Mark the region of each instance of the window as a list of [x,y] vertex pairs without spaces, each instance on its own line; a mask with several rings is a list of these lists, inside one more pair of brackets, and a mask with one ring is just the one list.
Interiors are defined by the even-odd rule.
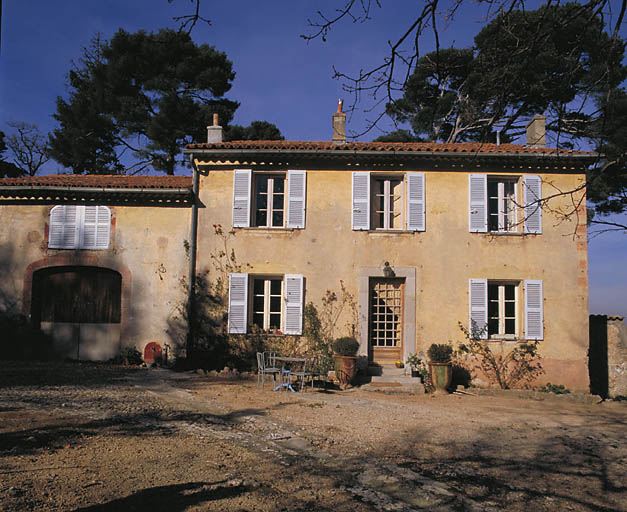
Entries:
[[306,185],[306,171],[290,170],[285,173],[254,173],[249,169],[235,169],[234,174],[233,220],[233,227],[243,227],[304,229],[305,225]]
[[521,308],[520,303],[521,283],[524,283],[524,305],[525,339],[543,340],[543,314],[542,281],[538,280],[512,281],[501,281],[482,279],[470,279],[469,285],[470,305],[470,330],[485,339],[521,339],[520,328]]
[[252,278],[253,285],[252,316],[252,324],[262,330],[281,331],[282,325],[282,298],[283,278]]
[[352,179],[352,230],[392,230],[425,231],[425,178],[423,173],[411,173],[388,175],[383,175],[367,172],[353,172]]
[[302,334],[303,300],[304,296],[303,281],[303,276],[299,274],[287,274],[283,276],[260,276],[243,273],[232,273],[229,279],[229,298],[228,327],[229,333],[238,334],[244,334],[253,326],[276,333],[298,335]]
[[397,229],[402,229],[402,193],[403,183],[402,179],[387,177],[374,177],[371,182],[373,195],[372,200],[372,208],[373,212],[372,225],[374,229],[392,230]]
[[518,283],[514,284],[496,283],[488,282],[488,338],[515,338],[517,334],[517,307]]
[[[511,233],[521,231],[521,225],[524,233],[531,233],[538,234],[542,232],[541,201],[541,180],[539,176],[524,176],[522,181],[518,178],[494,176],[488,176],[484,174],[469,174],[469,232]],[[519,190],[521,186],[523,190],[523,199],[521,205]]]
[[261,174],[255,176],[254,225],[258,227],[284,227],[285,185],[285,175],[267,175]]
[[518,227],[516,204],[516,190],[517,180],[504,178],[488,178],[487,182],[488,202],[488,230],[491,232],[508,232],[517,231]]
[[49,239],[48,247],[56,249],[108,249],[110,237],[111,211],[107,206],[93,206],[59,205],[52,208],[50,214]]

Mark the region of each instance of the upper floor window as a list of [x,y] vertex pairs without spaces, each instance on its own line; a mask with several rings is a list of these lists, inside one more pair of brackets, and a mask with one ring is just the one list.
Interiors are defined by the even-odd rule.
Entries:
[[411,172],[403,174],[385,175],[367,172],[353,172],[352,179],[352,230],[394,230],[425,231],[425,174]]
[[251,227],[301,229],[305,228],[306,183],[306,171],[296,170],[290,170],[285,173],[254,173],[249,169],[236,169],[234,173],[233,220],[233,227]]
[[269,175],[259,174],[255,175],[254,220],[254,226],[261,227],[279,227],[281,228],[285,226],[285,174]]
[[[516,232],[533,233],[538,234],[542,233],[542,208],[541,180],[539,176],[526,175],[522,179],[509,177],[489,176],[482,174],[469,174],[469,232],[509,233]],[[520,191],[522,186],[522,202]]]
[[51,209],[50,215],[49,238],[48,248],[56,249],[109,249],[111,214],[109,207],[104,206],[58,205]]
[[488,206],[488,230],[491,232],[510,232],[518,230],[517,211],[516,207],[517,203],[516,190],[518,180],[507,178],[489,178],[487,180]]

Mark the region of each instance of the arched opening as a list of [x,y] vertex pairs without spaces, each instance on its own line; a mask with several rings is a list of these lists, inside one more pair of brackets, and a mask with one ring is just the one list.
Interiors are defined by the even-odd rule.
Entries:
[[120,349],[121,297],[122,285],[122,277],[119,272],[105,268],[90,266],[58,266],[40,269],[33,273],[31,308],[31,316],[33,323],[52,336],[54,343],[54,351],[57,357],[87,360],[105,360],[114,356]]

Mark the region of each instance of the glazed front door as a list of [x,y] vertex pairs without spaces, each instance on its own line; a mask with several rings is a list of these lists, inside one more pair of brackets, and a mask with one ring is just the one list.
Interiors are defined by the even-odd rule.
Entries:
[[370,307],[369,316],[369,356],[372,361],[381,364],[391,364],[402,358],[403,334],[404,279],[394,278],[370,278],[370,284],[369,303]]

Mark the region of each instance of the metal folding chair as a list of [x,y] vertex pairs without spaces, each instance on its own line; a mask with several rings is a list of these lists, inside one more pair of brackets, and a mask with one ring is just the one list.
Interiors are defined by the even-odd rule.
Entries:
[[305,378],[311,379],[312,392],[314,388],[314,381],[313,377],[312,366],[313,360],[309,358],[305,358],[303,365],[302,370],[292,371],[291,375],[297,377],[295,378],[300,379],[300,390],[303,390],[305,385]]
[[268,374],[272,375],[273,381],[273,385],[276,385],[276,376],[280,375],[281,369],[274,366],[274,353],[268,352],[257,352],[257,362],[258,372],[257,387],[259,386],[259,382],[261,379],[261,384],[263,389],[265,382],[265,375]]

